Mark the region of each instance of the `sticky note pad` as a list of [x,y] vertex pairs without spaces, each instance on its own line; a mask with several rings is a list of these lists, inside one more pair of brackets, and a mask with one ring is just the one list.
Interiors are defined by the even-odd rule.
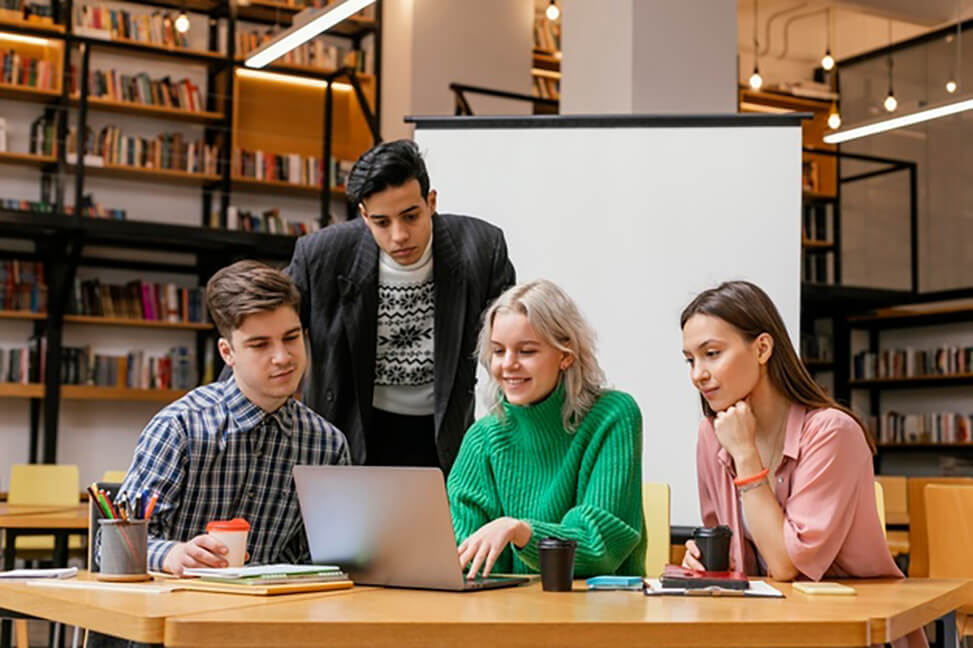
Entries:
[[849,586],[837,583],[819,582],[794,582],[793,589],[812,595],[856,595],[856,590]]

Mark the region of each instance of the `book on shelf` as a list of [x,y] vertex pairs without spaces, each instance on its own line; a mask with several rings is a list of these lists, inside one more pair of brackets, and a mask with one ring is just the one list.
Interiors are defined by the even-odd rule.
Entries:
[[47,213],[53,213],[55,205],[45,201],[31,201],[16,199],[5,199],[0,199],[0,208],[8,210]]
[[807,361],[830,362],[833,358],[833,339],[831,335],[824,333],[813,332],[809,333],[802,333],[801,338],[801,357]]
[[[199,87],[186,78],[176,81],[167,76],[153,80],[146,71],[135,74],[124,74],[115,69],[105,70],[94,70],[89,73],[88,90],[91,97],[150,106],[169,108],[193,112],[202,112],[205,107]],[[70,92],[75,95],[79,94],[77,67],[72,66]]]
[[[273,208],[259,213],[239,209],[234,206],[229,206],[227,210],[227,218],[226,229],[233,231],[242,231],[294,236],[298,237],[320,229],[319,224],[314,221],[308,222],[287,220],[281,216],[278,208]],[[212,212],[210,222],[210,228],[220,228],[220,212]]]
[[104,283],[97,279],[82,280],[76,277],[66,310],[67,314],[140,320],[163,321],[174,323],[204,323],[208,322],[205,307],[205,288],[186,288],[177,286],[172,282],[163,284],[134,280],[123,285]]
[[855,354],[853,358],[853,379],[858,380],[889,379],[905,379],[914,377],[937,376],[945,376],[971,373],[973,369],[973,347],[944,346],[934,349],[916,349],[909,347],[902,349],[885,349],[879,352],[862,351]]
[[52,111],[49,110],[31,122],[29,134],[29,153],[37,155],[53,156],[57,155],[56,122]]
[[173,12],[154,10],[145,10],[140,12],[111,8],[102,3],[85,3],[73,5],[73,22],[75,34],[105,40],[122,39],[166,47],[189,49],[188,35],[175,30]]
[[[261,151],[249,151],[235,146],[231,160],[233,176],[264,181],[277,181],[300,185],[321,186],[324,178],[324,166],[322,158],[297,154],[279,154]],[[354,162],[332,158],[330,162],[330,187],[344,186]]]
[[971,431],[973,427],[973,414],[967,415],[950,412],[903,414],[893,411],[877,416],[869,417],[869,425],[879,444],[885,445],[910,444],[964,444],[973,442]]
[[557,52],[561,50],[561,26],[559,21],[552,21],[547,18],[543,11],[539,11],[535,14],[534,27],[534,44],[535,48],[549,52]]
[[53,7],[49,4],[43,4],[32,2],[25,2],[22,0],[0,0],[0,20],[12,22],[26,21],[43,26],[49,25],[53,25]]
[[[153,138],[124,135],[117,126],[104,126],[95,137],[93,131],[87,133],[88,142],[84,163],[89,166],[129,166],[146,169],[156,169],[179,170],[191,173],[216,175],[218,171],[219,146],[205,144],[204,140],[188,141],[180,133],[163,133]],[[67,144],[67,155],[69,163],[77,163],[76,129],[71,128],[69,132]]]
[[45,90],[54,90],[57,84],[56,71],[53,63],[49,61],[35,58],[22,54],[12,48],[6,51],[0,51],[0,69],[3,73],[0,77],[0,82],[7,84],[16,85]]
[[[342,47],[328,43],[324,37],[319,36],[289,51],[274,61],[274,65],[283,64],[296,65],[331,70],[343,67],[351,68],[360,73],[367,72],[365,50]],[[272,29],[259,30],[239,28],[236,33],[236,55],[246,56],[274,38],[280,30]]]
[[[132,350],[123,355],[98,354],[88,345],[80,347],[66,346],[61,348],[60,383],[67,385],[82,385],[136,389],[191,389],[198,384],[194,354],[186,347],[172,347],[164,354],[149,354],[142,350]],[[26,345],[0,349],[0,376],[8,383],[28,384],[44,383],[46,376],[46,338],[42,336],[32,336]]]
[[45,281],[43,264],[39,262],[11,259],[0,261],[0,309],[7,310],[28,311],[38,313],[46,312],[47,307],[47,287]]
[[560,96],[559,89],[559,81],[553,78],[541,76],[533,76],[534,92],[535,96],[546,99],[550,99],[559,100]]
[[0,116],[0,152],[7,152],[7,128],[6,119]]

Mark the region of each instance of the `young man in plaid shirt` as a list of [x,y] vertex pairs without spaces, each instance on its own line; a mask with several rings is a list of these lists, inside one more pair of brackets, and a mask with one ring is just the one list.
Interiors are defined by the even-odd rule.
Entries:
[[132,498],[138,493],[159,495],[149,526],[148,568],[181,575],[185,568],[226,566],[227,546],[204,532],[209,521],[242,517],[252,525],[247,547],[251,564],[308,562],[310,557],[292,477],[294,465],[350,464],[345,435],[315,412],[293,398],[308,363],[300,319],[300,295],[287,275],[255,261],[241,261],[218,271],[206,286],[207,306],[221,336],[217,344],[221,355],[233,374],[230,379],[199,387],[159,412],[143,430],[121,491]]

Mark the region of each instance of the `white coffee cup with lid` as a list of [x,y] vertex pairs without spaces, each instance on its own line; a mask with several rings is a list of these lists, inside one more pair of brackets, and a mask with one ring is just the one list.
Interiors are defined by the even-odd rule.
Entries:
[[226,545],[229,551],[224,557],[227,561],[229,567],[241,567],[245,563],[247,551],[247,540],[251,526],[244,518],[235,518],[230,520],[215,520],[208,523],[206,529],[208,534],[218,539]]

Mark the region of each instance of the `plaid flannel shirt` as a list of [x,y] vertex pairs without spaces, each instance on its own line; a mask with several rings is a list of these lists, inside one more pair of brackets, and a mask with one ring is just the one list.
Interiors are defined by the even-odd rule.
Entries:
[[292,398],[274,413],[266,413],[248,400],[232,378],[200,387],[160,411],[141,433],[132,463],[120,491],[132,498],[137,493],[160,494],[149,523],[148,568],[161,571],[165,556],[176,542],[186,541],[205,531],[208,521],[242,517],[252,525],[247,547],[252,564],[308,562],[310,556],[291,471],[295,465],[350,464],[350,456],[345,436],[328,421]]

